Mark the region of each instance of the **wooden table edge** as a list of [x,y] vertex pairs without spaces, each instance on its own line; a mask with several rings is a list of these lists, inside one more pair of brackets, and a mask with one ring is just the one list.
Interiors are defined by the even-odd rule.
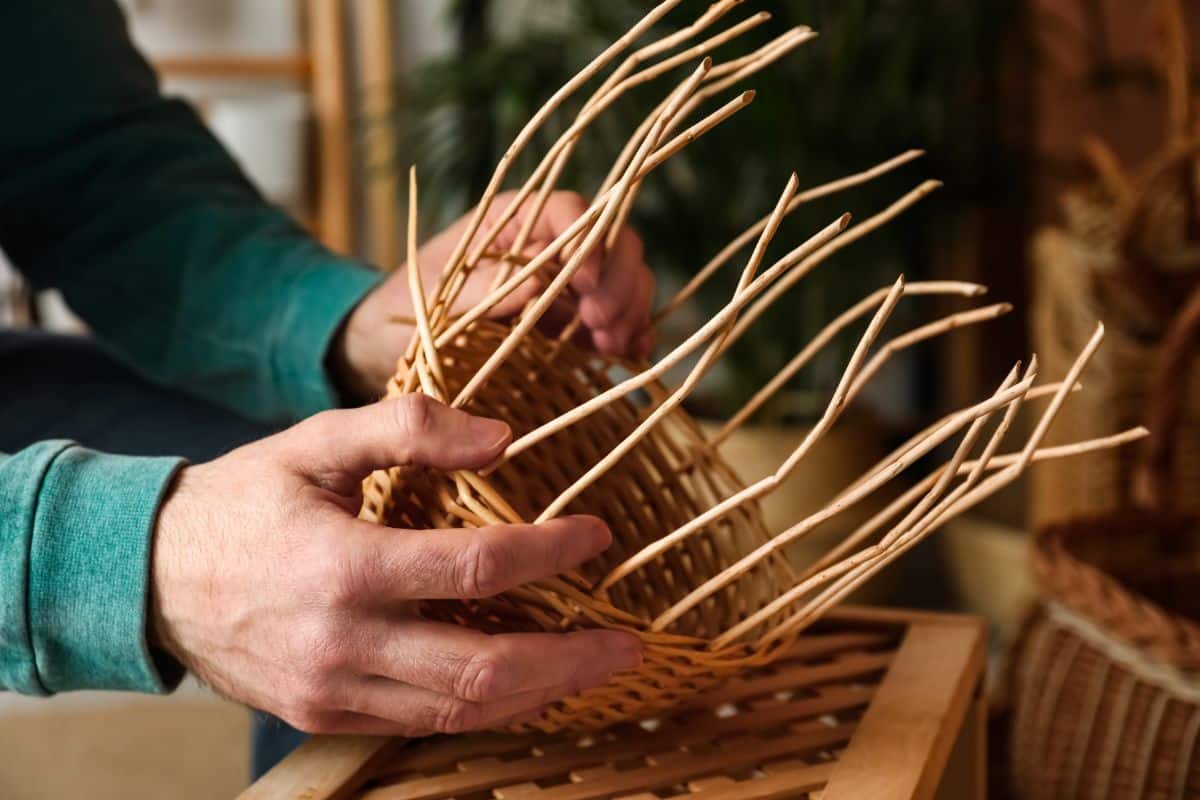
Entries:
[[[910,620],[895,656],[845,751],[841,754],[823,794],[823,800],[848,800],[855,798],[922,800],[933,798],[956,741],[973,704],[977,702],[986,664],[986,621],[971,615],[920,612],[906,616],[884,610],[847,608],[842,619],[855,621]],[[925,668],[932,658],[949,667],[932,673]],[[954,681],[929,680],[922,684],[921,677],[953,675]]]

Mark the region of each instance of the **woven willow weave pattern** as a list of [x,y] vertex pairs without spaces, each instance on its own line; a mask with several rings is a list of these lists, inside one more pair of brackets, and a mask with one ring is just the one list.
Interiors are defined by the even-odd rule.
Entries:
[[[956,281],[904,282],[882,288],[838,316],[718,433],[709,439],[680,406],[703,375],[766,309],[829,256],[895,217],[938,186],[927,181],[883,211],[852,227],[847,213],[772,262],[765,258],[783,217],[803,203],[864,182],[917,158],[912,151],[859,174],[802,193],[793,174],[772,213],[730,244],[657,314],[656,322],[680,307],[705,280],[753,243],[730,303],[653,365],[602,357],[573,343],[579,315],[557,336],[546,335],[538,324],[552,304],[572,301],[567,286],[588,253],[611,246],[642,183],[657,166],[754,100],[748,91],[692,122],[704,103],[815,36],[806,27],[790,31],[747,56],[714,65],[708,53],[766,20],[761,12],[671,56],[664,54],[707,30],[739,5],[739,0],[718,1],[691,25],[635,49],[605,78],[499,215],[487,216],[518,155],[561,103],[649,33],[680,0],[659,5],[550,99],[521,132],[504,157],[438,282],[427,294],[416,262],[416,172],[410,179],[408,276],[414,299],[416,334],[387,391],[389,398],[419,391],[449,404],[508,421],[516,437],[500,460],[485,470],[444,473],[401,467],[375,473],[364,484],[363,518],[404,530],[540,521],[566,513],[592,513],[608,521],[615,537],[611,549],[579,570],[480,601],[427,603],[426,615],[491,631],[565,631],[593,627],[623,628],[643,638],[647,655],[642,668],[554,705],[530,727],[542,730],[591,729],[655,714],[748,668],[767,664],[790,649],[797,635],[865,580],[960,512],[1010,483],[1034,460],[1086,452],[1138,438],[1140,429],[1089,442],[1038,449],[1044,435],[1102,338],[1099,327],[1061,382],[1036,385],[1037,361],[1016,365],[991,397],[946,417],[905,443],[814,514],[783,531],[767,531],[757,504],[793,470],[894,353],[956,328],[1006,313],[1005,303],[964,311],[896,336],[871,352],[900,300],[917,295],[980,296],[984,287]],[[836,336],[866,319],[868,324],[813,431],[774,473],[745,483],[720,456],[719,445]],[[524,248],[546,198],[588,125],[627,90],[699,58],[697,64],[635,131],[583,217],[532,259]],[[789,565],[782,549],[882,486],[958,435],[949,463],[929,474],[814,564]],[[471,269],[487,258],[504,265],[486,299],[468,308],[455,307]],[[1001,443],[1025,400],[1049,397],[1021,450],[1001,454]],[[546,287],[514,318],[498,321],[489,311],[535,275]],[[529,209],[510,252],[495,252],[492,243],[521,207]],[[665,374],[688,358],[695,358],[679,386],[668,386]]]

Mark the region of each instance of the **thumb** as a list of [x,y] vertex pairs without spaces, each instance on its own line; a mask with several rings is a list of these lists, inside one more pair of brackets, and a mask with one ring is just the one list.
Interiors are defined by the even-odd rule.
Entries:
[[473,415],[447,406],[423,394],[411,394],[355,409],[328,411],[314,416],[292,428],[285,435],[291,439],[293,464],[304,473],[336,489],[344,485],[356,486],[358,481],[373,470],[403,465],[417,465],[446,470],[480,468],[494,461],[511,441],[512,435],[508,425],[501,421]]

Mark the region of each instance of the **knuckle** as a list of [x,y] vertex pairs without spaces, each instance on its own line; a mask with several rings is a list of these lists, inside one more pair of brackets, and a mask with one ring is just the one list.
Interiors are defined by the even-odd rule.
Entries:
[[295,427],[293,431],[301,434],[306,438],[316,441],[328,441],[334,438],[339,425],[340,412],[335,410],[326,410],[318,413],[308,418]]
[[338,699],[332,687],[334,683],[328,670],[319,666],[314,666],[299,677],[294,691],[296,708],[300,711],[316,714],[323,713],[335,708],[338,704]]
[[588,208],[588,203],[582,194],[576,191],[570,190],[560,190],[555,193],[558,200],[564,207],[569,209],[577,215],[581,214]]
[[305,707],[297,707],[282,714],[282,718],[292,727],[309,734],[322,734],[331,732],[327,715],[319,711]]
[[367,559],[355,559],[349,551],[344,537],[331,535],[317,537],[308,555],[315,584],[328,609],[337,610],[356,606],[369,579],[366,571],[370,569]]
[[327,732],[332,717],[338,713],[332,701],[331,693],[328,688],[328,684],[312,676],[305,676],[297,679],[288,701],[279,715],[294,727],[309,733]]
[[344,627],[329,620],[311,624],[302,638],[302,660],[309,668],[300,673],[299,695],[318,704],[323,704],[332,700],[328,687],[333,683],[333,679],[347,667],[350,660]]
[[448,734],[464,733],[477,727],[481,716],[477,706],[469,702],[452,698],[447,698],[435,706],[431,711],[432,721],[432,729],[439,733]]
[[456,678],[455,695],[462,699],[477,703],[494,701],[499,696],[503,666],[499,657],[493,653],[481,653],[473,656],[465,661]]
[[584,320],[592,329],[606,329],[616,322],[621,309],[619,299],[604,295],[588,296],[585,300],[585,306],[581,311],[585,316]]
[[396,400],[392,406],[396,417],[395,422],[402,435],[414,437],[426,434],[434,428],[435,403],[432,399],[422,393],[413,393]]
[[487,538],[479,536],[464,550],[460,559],[456,584],[464,599],[469,599],[489,597],[499,593],[506,588],[506,580],[511,571],[511,562],[506,549]]

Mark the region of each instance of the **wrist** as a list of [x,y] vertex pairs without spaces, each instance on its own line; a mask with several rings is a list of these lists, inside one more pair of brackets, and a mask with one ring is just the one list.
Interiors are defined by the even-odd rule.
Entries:
[[349,314],[337,334],[327,358],[327,369],[332,380],[344,398],[354,404],[374,401],[384,394],[387,382],[394,372],[396,349],[380,346],[384,342],[401,342],[407,339],[399,323],[393,322],[382,312],[378,289],[364,298]]
[[184,560],[189,546],[189,528],[196,523],[196,510],[189,507],[197,467],[189,466],[181,469],[168,489],[158,513],[153,532],[151,548],[147,630],[148,642],[158,661],[163,659],[186,665],[186,652],[177,640],[176,628],[186,604],[181,598],[188,584]]

